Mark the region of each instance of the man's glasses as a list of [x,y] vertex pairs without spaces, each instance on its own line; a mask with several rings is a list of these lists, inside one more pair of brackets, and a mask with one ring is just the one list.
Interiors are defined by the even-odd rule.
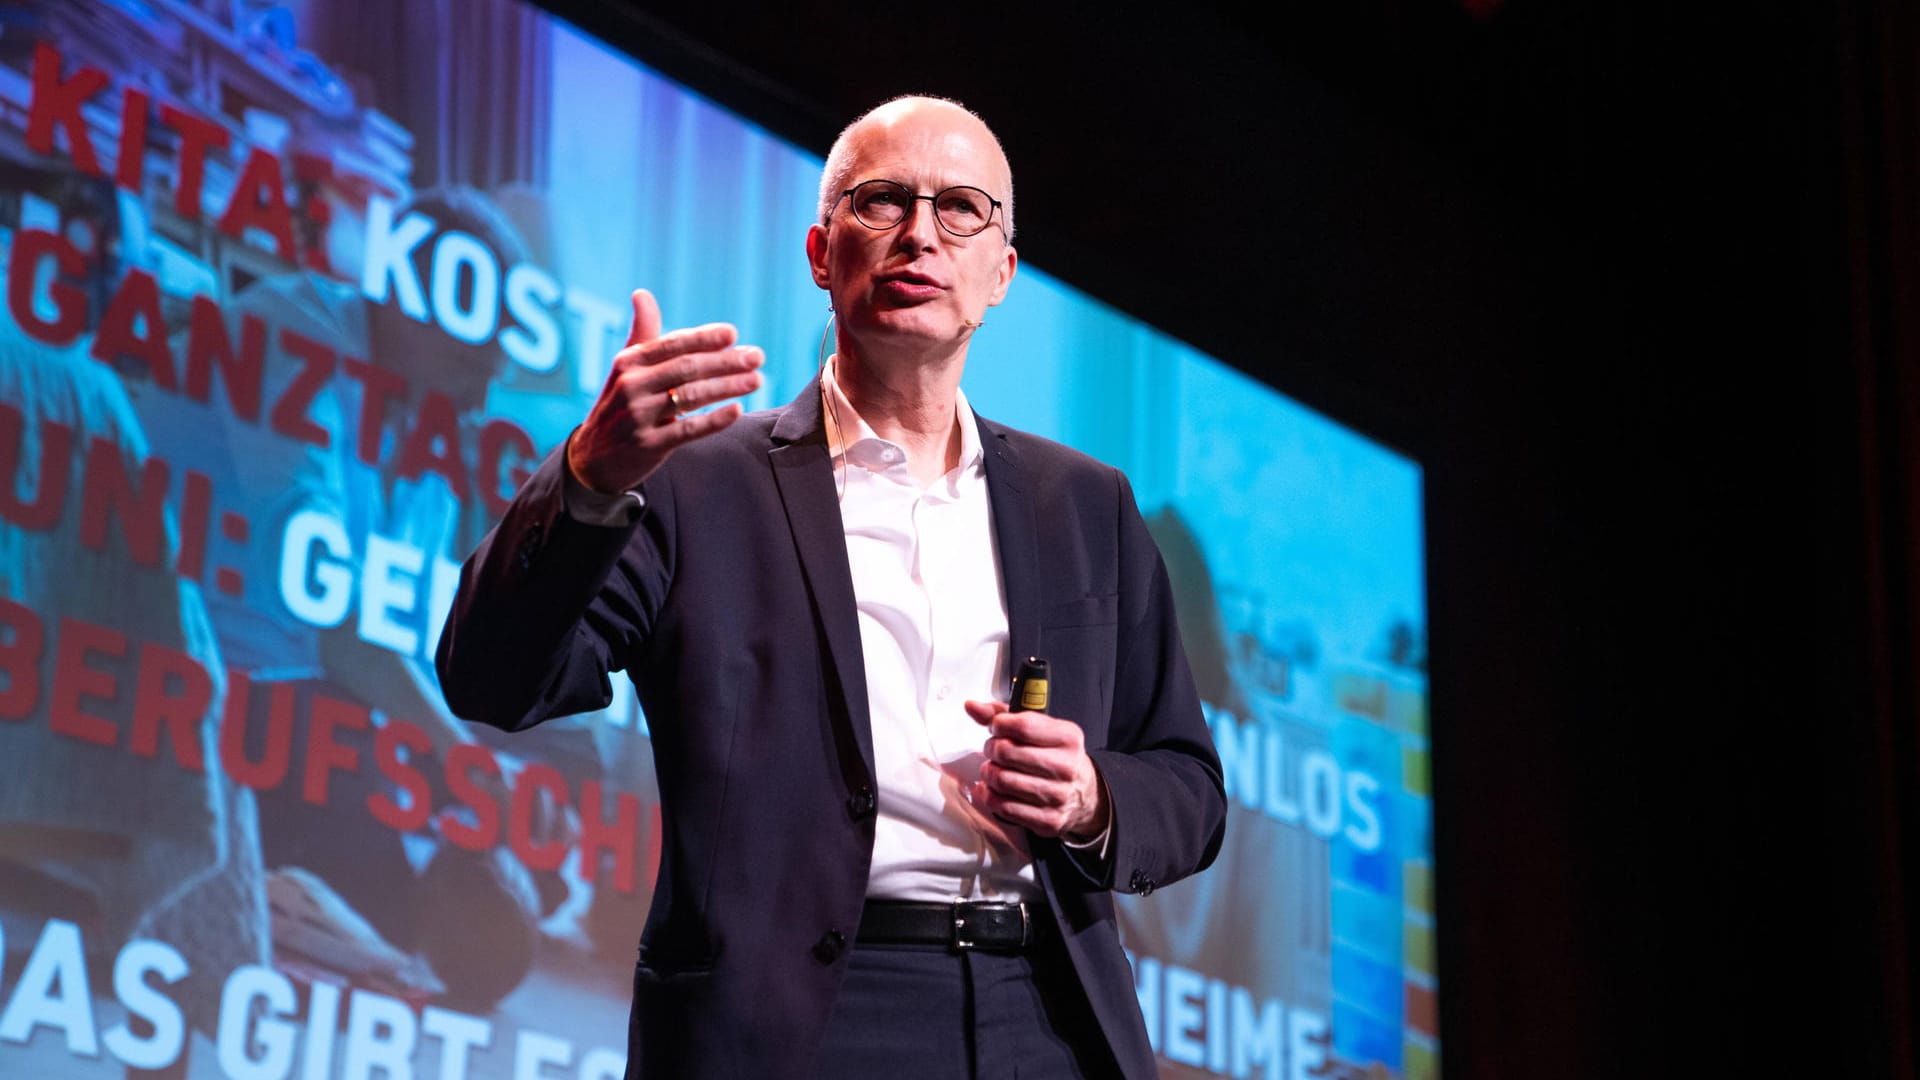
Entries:
[[849,199],[854,218],[863,226],[881,231],[893,228],[906,218],[912,206],[921,199],[932,203],[936,220],[942,229],[956,237],[972,237],[992,224],[993,213],[1003,205],[982,190],[971,186],[948,187],[932,195],[918,195],[904,185],[888,180],[876,179],[866,181],[842,192],[840,197]]

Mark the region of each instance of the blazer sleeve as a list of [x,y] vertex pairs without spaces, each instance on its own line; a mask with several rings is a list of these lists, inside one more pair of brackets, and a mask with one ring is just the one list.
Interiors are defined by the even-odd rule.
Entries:
[[1113,706],[1107,747],[1089,752],[1108,788],[1112,812],[1109,856],[1097,876],[1082,858],[1068,860],[1094,884],[1143,895],[1208,867],[1218,853],[1225,832],[1226,802],[1221,770],[1179,634],[1169,577],[1124,475],[1118,475],[1119,614]]
[[554,717],[603,707],[611,701],[610,674],[625,667],[644,643],[671,582],[674,550],[672,482],[667,468],[659,469],[642,488],[644,507],[634,522],[623,526],[591,525],[574,520],[565,510],[565,443],[561,444],[522,487],[502,519],[467,560],[436,653],[436,666],[448,704],[457,716],[513,731]]

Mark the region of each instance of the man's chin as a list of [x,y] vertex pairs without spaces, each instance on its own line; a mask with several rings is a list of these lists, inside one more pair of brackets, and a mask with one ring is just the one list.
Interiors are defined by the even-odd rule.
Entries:
[[930,304],[909,308],[898,308],[872,313],[857,329],[858,336],[871,343],[910,347],[932,345],[957,341],[965,329],[949,312],[932,310]]

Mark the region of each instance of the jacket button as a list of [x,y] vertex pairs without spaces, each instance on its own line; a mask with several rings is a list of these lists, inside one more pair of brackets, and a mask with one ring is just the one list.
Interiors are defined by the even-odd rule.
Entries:
[[1150,894],[1156,886],[1156,882],[1143,869],[1136,869],[1131,876],[1129,883],[1131,891],[1144,897]]
[[845,950],[846,940],[843,934],[836,929],[829,929],[814,946],[812,951],[816,959],[825,965],[834,962]]
[[872,788],[863,786],[848,797],[847,803],[850,813],[857,818],[867,817],[875,813],[877,806],[877,797]]

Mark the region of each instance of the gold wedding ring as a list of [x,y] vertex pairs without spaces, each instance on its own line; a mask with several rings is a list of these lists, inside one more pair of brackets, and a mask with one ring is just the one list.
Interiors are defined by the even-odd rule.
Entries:
[[684,408],[677,395],[677,388],[670,388],[667,392],[667,396],[674,415],[673,419],[677,421],[684,418],[687,410]]

